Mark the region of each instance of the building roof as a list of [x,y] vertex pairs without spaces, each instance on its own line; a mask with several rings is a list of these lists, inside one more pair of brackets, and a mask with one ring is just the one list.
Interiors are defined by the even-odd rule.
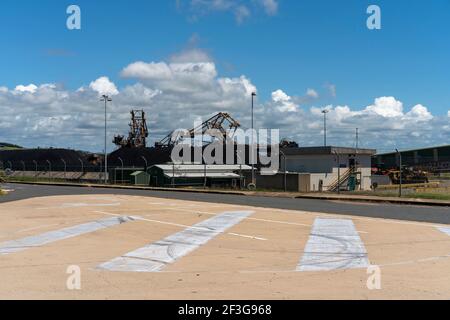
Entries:
[[208,178],[218,178],[227,179],[240,178],[240,174],[234,173],[241,170],[251,170],[251,167],[247,165],[213,165],[191,164],[163,164],[161,165],[155,165],[151,168],[157,168],[163,171],[163,174],[168,178],[204,178],[205,176]]
[[[201,164],[160,164],[152,166],[159,168],[163,170],[178,171],[193,171],[193,172],[197,171],[204,172],[205,168],[205,165]],[[251,167],[243,164],[244,165],[206,165],[206,171],[228,171],[247,170],[251,170]]]
[[133,176],[137,176],[143,174],[148,174],[146,172],[142,171],[136,171],[131,174],[129,175]]
[[326,147],[322,146],[320,147],[307,147],[293,148],[289,148],[279,149],[286,155],[334,155],[335,153],[342,154],[355,154],[372,155],[376,154],[376,149],[366,149],[347,147],[342,147],[328,146]]
[[[443,146],[427,147],[414,149],[400,150],[399,150],[401,153],[412,152],[429,150],[436,149],[450,148],[450,145],[441,145]],[[390,152],[384,153],[376,154],[376,156],[382,156],[395,154],[398,152],[392,151],[394,152]]]
[[221,173],[207,172],[205,176],[205,174],[206,173],[196,173],[188,172],[184,173],[176,172],[173,175],[172,172],[166,171],[165,170],[164,175],[168,178],[173,178],[171,177],[178,178],[203,178],[206,176],[208,178],[224,178],[228,179],[229,178],[233,178],[237,179],[241,177],[238,174],[234,173]]

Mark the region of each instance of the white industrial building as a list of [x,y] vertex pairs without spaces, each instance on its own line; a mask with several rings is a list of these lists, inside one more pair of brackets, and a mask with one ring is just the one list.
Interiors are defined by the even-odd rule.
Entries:
[[338,187],[338,179],[342,190],[354,187],[355,190],[370,190],[371,186],[371,158],[377,150],[369,149],[352,148],[328,146],[326,147],[315,147],[285,148],[281,149],[280,164],[282,173],[287,172],[290,174],[298,174],[298,191],[303,192],[326,191],[336,191]]

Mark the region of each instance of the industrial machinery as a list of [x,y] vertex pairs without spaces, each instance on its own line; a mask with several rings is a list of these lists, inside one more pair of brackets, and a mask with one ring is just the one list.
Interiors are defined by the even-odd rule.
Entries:
[[148,136],[148,130],[146,122],[145,113],[143,110],[131,110],[131,115],[130,130],[127,138],[121,135],[115,136],[113,142],[116,145],[121,148],[139,148],[146,147],[146,139]]
[[286,139],[282,139],[280,143],[280,148],[298,148],[299,146],[299,144],[297,142]]
[[220,131],[224,138],[227,136],[229,130],[234,130],[234,132],[240,127],[241,127],[240,123],[235,120],[227,113],[220,112],[214,116],[202,123],[201,125],[186,132],[176,131],[172,132],[160,141],[155,144],[155,147],[160,148],[168,147],[168,148],[172,147],[176,145],[186,138],[194,138],[195,135],[208,135],[208,131],[214,129]]
[[[429,180],[427,176],[427,172],[418,170],[414,170],[407,168],[403,168],[402,171],[402,183],[404,184],[408,184],[427,183],[430,181]],[[393,184],[400,184],[400,171],[398,170],[390,170],[388,174]]]

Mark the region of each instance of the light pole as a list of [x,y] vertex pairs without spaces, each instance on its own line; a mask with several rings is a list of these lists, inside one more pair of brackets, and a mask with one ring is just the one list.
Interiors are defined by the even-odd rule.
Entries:
[[252,92],[251,97],[251,123],[252,135],[251,148],[251,152],[252,172],[252,183],[255,187],[256,183],[255,179],[254,152],[254,98],[256,97],[256,93],[254,92]]
[[67,168],[66,161],[65,160],[61,158],[61,159],[64,164],[64,178],[66,181],[66,174]]
[[118,157],[118,159],[121,163],[121,184],[124,184],[123,175],[124,165],[123,161],[121,157]]
[[398,149],[396,149],[396,151],[399,157],[399,196],[401,199],[402,195],[402,156]]
[[336,155],[338,167],[338,194],[340,194],[340,189],[341,181],[340,176],[341,178],[340,171],[340,156],[338,152],[336,151],[334,151],[335,156]]
[[329,112],[329,110],[328,109],[324,109],[322,112],[324,116],[324,145],[326,148],[327,144],[327,126],[326,128],[327,122],[326,124],[327,119],[326,117]]
[[107,184],[107,167],[108,169],[107,162],[107,102],[112,102],[112,99],[107,95],[103,95],[100,101],[104,102],[105,108],[105,124],[104,129],[105,133],[104,142],[105,164],[104,168],[105,174],[104,179],[104,183]]

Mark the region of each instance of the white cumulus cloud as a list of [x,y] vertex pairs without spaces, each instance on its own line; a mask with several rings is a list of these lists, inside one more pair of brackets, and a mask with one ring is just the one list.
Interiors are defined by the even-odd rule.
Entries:
[[35,93],[38,88],[37,86],[33,84],[30,84],[26,86],[22,85],[19,85],[15,87],[15,91],[21,93],[27,92],[30,93]]
[[113,82],[110,81],[108,77],[103,76],[90,83],[89,87],[93,90],[99,93],[99,95],[115,95],[119,94],[119,92],[116,86]]

